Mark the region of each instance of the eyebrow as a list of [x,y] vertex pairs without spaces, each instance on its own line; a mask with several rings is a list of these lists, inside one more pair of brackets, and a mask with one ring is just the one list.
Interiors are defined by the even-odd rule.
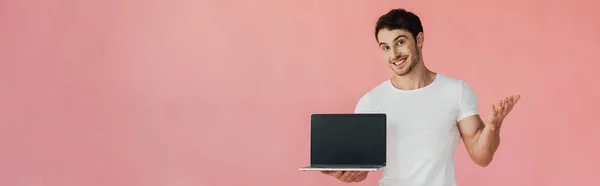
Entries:
[[[393,39],[395,40],[392,41],[395,41],[402,37],[407,38],[409,38],[407,36],[400,34],[402,35],[400,35]],[[386,44],[385,42],[380,42],[379,45]]]

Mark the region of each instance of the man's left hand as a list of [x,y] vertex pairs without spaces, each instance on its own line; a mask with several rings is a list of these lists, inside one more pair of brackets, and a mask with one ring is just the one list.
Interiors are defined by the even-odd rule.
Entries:
[[487,123],[486,127],[490,127],[491,131],[495,131],[499,130],[505,117],[508,115],[520,98],[520,95],[513,95],[508,97],[507,97],[499,102],[499,103],[492,105],[492,109],[491,113],[488,118],[489,122]]

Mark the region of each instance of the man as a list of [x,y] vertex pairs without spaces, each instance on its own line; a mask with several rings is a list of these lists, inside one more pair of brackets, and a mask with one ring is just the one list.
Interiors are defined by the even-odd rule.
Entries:
[[[521,97],[519,95],[507,97],[491,107],[492,111],[487,122],[483,122],[479,115],[477,99],[471,87],[463,81],[446,76],[440,73],[432,72],[425,66],[422,54],[422,48],[424,44],[424,34],[420,19],[413,13],[400,9],[394,9],[379,18],[377,22],[375,36],[381,50],[394,76],[375,87],[360,98],[355,109],[355,113],[386,113],[388,118],[388,156],[387,167],[382,170],[382,176],[379,181],[379,186],[456,186],[454,158],[461,136],[471,160],[479,166],[486,167],[491,162],[500,142],[499,135],[501,123]],[[324,174],[330,175],[344,182],[360,182],[367,178],[369,172],[344,171],[323,171]]]

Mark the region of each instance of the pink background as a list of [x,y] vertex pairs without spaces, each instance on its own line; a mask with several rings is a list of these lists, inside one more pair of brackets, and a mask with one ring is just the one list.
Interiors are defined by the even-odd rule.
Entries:
[[[487,118],[490,104],[510,94],[522,94],[522,100],[506,121],[502,131],[502,144],[493,163],[487,169],[479,168],[468,159],[463,146],[457,156],[458,181],[463,186],[583,186],[600,185],[598,177],[600,163],[598,109],[600,105],[598,82],[600,39],[599,2],[591,0],[567,0],[423,1],[402,1],[242,0],[214,1],[176,0],[101,0],[89,1],[67,0],[0,0],[0,186],[211,186],[274,185],[298,186],[319,185],[346,185],[314,172],[299,172],[297,168],[308,164],[309,114],[321,112],[352,112],[359,96],[392,75],[375,44],[373,30],[377,17],[393,8],[403,7],[415,12],[422,18],[425,29],[425,62],[431,69],[470,82],[478,96],[483,117]],[[359,185],[376,186],[380,174],[374,174]]]

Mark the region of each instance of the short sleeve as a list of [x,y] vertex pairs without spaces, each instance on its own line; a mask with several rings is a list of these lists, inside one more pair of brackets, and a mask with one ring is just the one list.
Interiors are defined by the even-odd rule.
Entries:
[[362,96],[357,103],[355,109],[355,113],[370,113],[371,111],[370,104],[371,104],[367,94],[366,94]]
[[477,97],[476,96],[472,88],[466,82],[462,81],[461,81],[460,85],[459,96],[459,101],[458,106],[459,114],[458,112],[457,122],[466,118],[470,116],[479,114]]

